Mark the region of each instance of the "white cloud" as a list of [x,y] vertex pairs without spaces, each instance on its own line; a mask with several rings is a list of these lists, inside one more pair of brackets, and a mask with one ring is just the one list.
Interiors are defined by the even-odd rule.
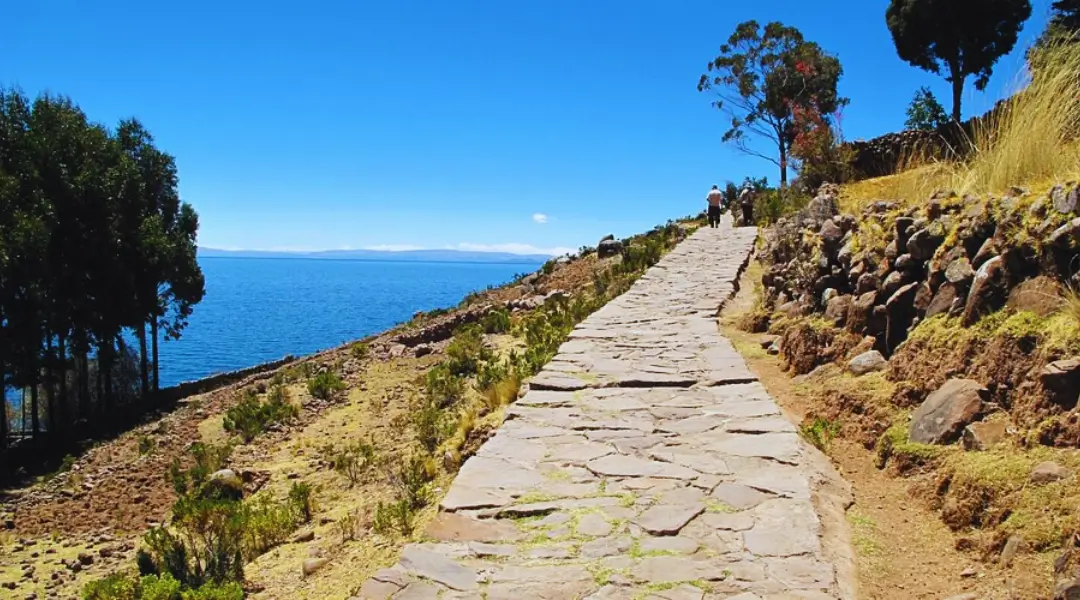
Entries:
[[531,216],[533,221],[539,224],[546,224],[548,221],[548,215],[541,213],[535,213]]
[[405,251],[421,250],[425,249],[424,247],[415,245],[405,244],[381,244],[377,245],[367,246],[363,248],[364,250],[398,252]]
[[562,247],[540,248],[529,244],[515,243],[493,244],[460,243],[450,247],[450,249],[479,252],[501,252],[515,254],[540,254],[552,256],[558,256],[575,252],[575,250],[570,248]]

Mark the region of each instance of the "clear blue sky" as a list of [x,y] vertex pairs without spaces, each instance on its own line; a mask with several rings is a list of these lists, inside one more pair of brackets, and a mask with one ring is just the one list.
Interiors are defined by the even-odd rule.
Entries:
[[[947,105],[946,82],[898,60],[884,21],[885,0],[802,1],[610,0],[411,0],[342,2],[53,0],[15,2],[6,6],[0,46],[0,85],[16,85],[32,96],[45,90],[70,96],[95,120],[110,124],[129,115],[143,120],[162,148],[177,156],[183,196],[201,215],[200,245],[223,248],[302,249],[418,246],[556,250],[594,243],[605,234],[628,235],[701,209],[708,185],[753,174],[778,179],[772,164],[736,153],[719,142],[725,121],[695,88],[698,77],[737,22],[783,20],[840,57],[845,70],[840,92],[852,99],[843,123],[848,139],[872,137],[902,127],[906,105],[917,86],[929,85]],[[968,89],[965,114],[980,112],[1007,90],[1022,62],[1016,52],[1002,61],[986,95]],[[1034,14],[1021,37],[1027,43],[1044,27],[1050,0],[1034,0]]]

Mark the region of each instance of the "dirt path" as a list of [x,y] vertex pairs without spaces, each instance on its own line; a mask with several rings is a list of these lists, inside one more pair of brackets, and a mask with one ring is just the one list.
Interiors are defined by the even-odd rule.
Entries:
[[[860,597],[872,600],[902,598],[916,600],[986,600],[1032,598],[1030,587],[1016,582],[1015,578],[956,549],[958,538],[941,521],[938,516],[910,493],[911,481],[897,478],[875,467],[873,454],[858,444],[838,438],[829,449],[829,457],[852,486],[855,501],[847,515],[857,556]],[[761,344],[762,336],[741,331],[733,325],[739,315],[749,310],[755,299],[754,284],[761,279],[755,260],[743,276],[739,293],[725,308],[721,317],[722,329],[747,360],[749,367],[779,404],[785,415],[796,424],[802,421],[808,409],[806,398],[797,393],[791,377],[785,372],[779,359],[766,353]]]
[[662,260],[627,292],[579,325],[557,355],[530,384],[530,391],[507,411],[508,421],[461,469],[426,535],[429,541],[406,546],[397,565],[376,574],[361,590],[360,598],[665,598],[848,598],[854,595],[843,569],[840,575],[822,542],[824,524],[812,497],[822,478],[820,453],[804,444],[730,343],[717,332],[716,309],[730,295],[756,237],[753,229],[701,229]]

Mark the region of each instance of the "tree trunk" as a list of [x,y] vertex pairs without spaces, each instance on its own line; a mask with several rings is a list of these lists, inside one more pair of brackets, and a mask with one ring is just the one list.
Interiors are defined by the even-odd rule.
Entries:
[[950,81],[952,85],[953,99],[952,116],[953,122],[960,123],[961,119],[961,104],[965,78],[961,71],[960,66],[958,61],[952,61],[950,64]]
[[148,357],[147,338],[146,323],[143,323],[139,329],[140,357],[141,393],[141,398],[145,403],[149,390],[149,378]]
[[74,424],[73,411],[70,410],[67,381],[68,376],[67,347],[67,342],[65,334],[61,333],[58,337],[57,344],[57,355],[60,375],[58,393],[59,401],[64,418],[65,426],[70,426]]
[[158,342],[159,332],[159,328],[156,315],[151,319],[152,343],[153,382],[153,389],[156,394],[159,390],[159,346]]
[[45,360],[44,387],[45,391],[46,407],[48,415],[47,419],[50,433],[54,433],[63,429],[61,424],[62,418],[58,411],[55,396],[54,373],[55,375],[55,361],[53,339],[51,332],[47,332],[45,339],[46,346],[45,351]]
[[39,408],[38,403],[38,384],[35,380],[30,386],[31,394],[31,407],[30,405],[31,414],[32,434],[34,438],[37,438],[40,432]]
[[787,188],[787,184],[788,155],[786,144],[782,143],[780,145],[780,187],[781,191]]
[[78,365],[79,412],[80,418],[88,419],[91,417],[90,396],[89,365],[88,352],[84,345],[80,345],[78,361]]
[[4,379],[5,375],[3,366],[4,366],[3,360],[0,358],[0,449],[7,447],[8,431],[8,414],[7,410],[6,385]]

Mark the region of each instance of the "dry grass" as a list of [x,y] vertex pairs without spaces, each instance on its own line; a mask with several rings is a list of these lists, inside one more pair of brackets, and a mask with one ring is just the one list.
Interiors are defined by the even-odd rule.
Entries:
[[1055,42],[1040,52],[1035,60],[1037,68],[1017,75],[1017,95],[994,116],[977,124],[970,140],[973,151],[966,160],[955,162],[925,160],[917,150],[903,159],[896,175],[845,185],[843,196],[844,210],[858,211],[871,200],[894,200],[906,205],[923,201],[938,190],[952,190],[961,196],[1003,192],[1013,186],[1024,186],[1034,190],[1047,189],[1055,182],[1076,179],[1080,172],[1080,144],[1073,142],[1080,127],[1080,96],[1075,92],[1080,73],[1080,45]]

